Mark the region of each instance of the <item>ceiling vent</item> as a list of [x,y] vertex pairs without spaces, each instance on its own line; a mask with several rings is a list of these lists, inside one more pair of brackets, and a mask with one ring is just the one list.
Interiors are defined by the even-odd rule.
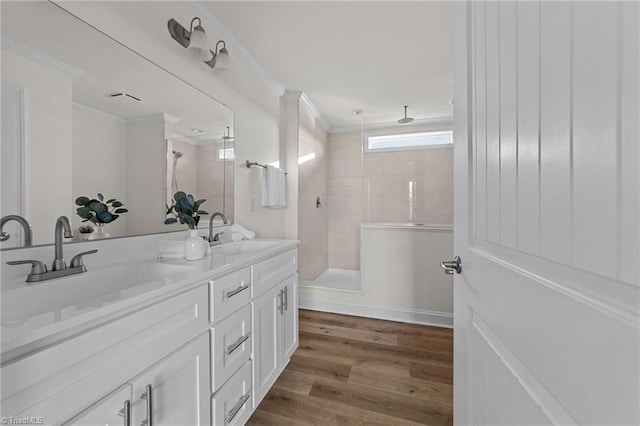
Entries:
[[130,94],[123,92],[122,92],[114,94],[108,96],[111,97],[109,98],[120,101],[125,100],[133,101],[139,103],[143,102],[143,100],[137,97]]

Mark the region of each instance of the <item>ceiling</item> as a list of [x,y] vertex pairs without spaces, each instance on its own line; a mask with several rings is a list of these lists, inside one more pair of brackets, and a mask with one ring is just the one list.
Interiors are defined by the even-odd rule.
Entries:
[[366,110],[363,120],[366,124],[373,123],[395,122],[404,115],[403,105],[408,105],[408,115],[416,119],[428,119],[452,116],[452,76],[450,6],[448,2],[420,1],[358,1],[354,2],[320,1],[206,1],[205,5],[276,80],[287,89],[303,91],[333,131],[360,124],[360,118],[353,115],[352,110],[359,108]]

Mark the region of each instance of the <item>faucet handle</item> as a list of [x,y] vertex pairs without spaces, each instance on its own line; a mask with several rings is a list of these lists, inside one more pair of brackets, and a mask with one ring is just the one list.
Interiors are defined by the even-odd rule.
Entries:
[[12,265],[31,264],[32,268],[30,274],[41,274],[47,272],[47,269],[43,262],[36,260],[19,260],[17,261],[8,261],[7,263],[8,265]]
[[220,241],[220,236],[224,234],[224,232],[219,232],[215,234],[213,238],[213,241]]
[[76,255],[71,259],[70,266],[71,268],[78,267],[84,267],[83,258],[84,255],[93,254],[97,253],[99,249],[94,249],[88,251],[82,252]]

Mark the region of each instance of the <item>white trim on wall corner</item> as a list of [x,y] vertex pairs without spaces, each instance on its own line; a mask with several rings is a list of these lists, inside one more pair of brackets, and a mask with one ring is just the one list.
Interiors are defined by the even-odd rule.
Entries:
[[85,71],[72,66],[21,44],[5,37],[1,37],[1,43],[2,49],[9,51],[55,70],[72,76],[80,76],[85,74]]
[[379,319],[432,326],[447,328],[453,328],[453,314],[449,313],[401,308],[380,307],[339,302],[332,302],[309,299],[299,299],[299,308],[312,310]]
[[[199,1],[186,1],[182,3],[188,11],[194,15],[200,17],[204,25],[212,29],[225,43],[234,56],[236,56],[246,63],[264,82],[276,96],[281,96],[285,94],[285,87],[277,80],[270,73],[257,59],[235,36],[213,12],[206,6]],[[303,92],[302,100],[315,116],[321,126],[329,133],[330,127],[308,97]]]

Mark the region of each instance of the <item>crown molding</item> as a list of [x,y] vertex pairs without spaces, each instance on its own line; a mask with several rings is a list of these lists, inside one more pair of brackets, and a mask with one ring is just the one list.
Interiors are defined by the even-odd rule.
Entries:
[[1,46],[3,50],[6,50],[50,68],[62,73],[75,77],[84,75],[85,71],[72,66],[21,44],[5,37],[1,37]]
[[372,123],[361,125],[344,126],[331,128],[328,132],[332,134],[337,133],[345,133],[366,130],[364,131],[370,130],[396,128],[411,129],[419,130],[419,127],[439,125],[453,128],[453,119],[452,115],[447,117],[441,117],[425,119],[417,119],[409,125],[406,124],[402,125],[395,122]]
[[320,125],[326,132],[330,132],[331,127],[321,115],[315,106],[303,91],[301,98],[302,101],[309,109],[316,118],[317,121]]
[[[204,24],[216,32],[219,37],[224,40],[230,51],[248,65],[263,81],[272,92],[277,96],[283,96],[286,91],[283,85],[273,77],[255,57],[233,34],[215,14],[205,5],[200,1],[185,1],[183,4],[187,10],[196,16],[199,16]],[[302,93],[301,99],[310,110],[324,130],[330,132],[330,126],[322,116],[318,110],[313,104],[306,94]]]

